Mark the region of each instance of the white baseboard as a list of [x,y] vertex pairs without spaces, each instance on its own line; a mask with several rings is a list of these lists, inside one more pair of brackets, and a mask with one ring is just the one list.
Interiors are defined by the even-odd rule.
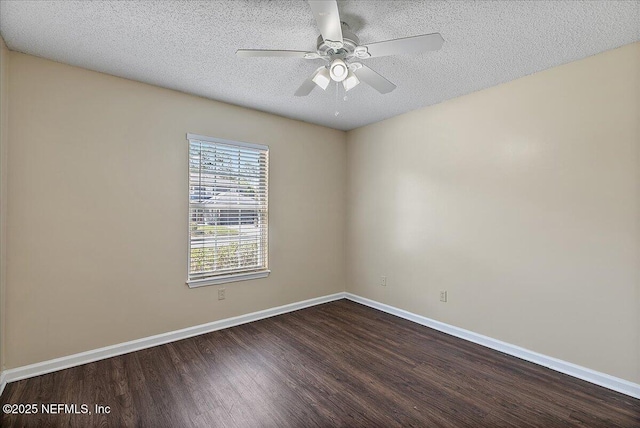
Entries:
[[640,385],[632,382],[545,355],[514,345],[422,316],[385,304],[349,293],[345,293],[347,299],[437,330],[448,334],[504,353],[551,369],[586,381],[621,393],[636,398],[640,399]]
[[2,382],[0,388],[4,388],[5,384],[11,382],[41,375],[68,368],[144,349],[231,327],[267,318],[344,298],[346,293],[342,292],[294,303],[200,325],[109,346],[33,364],[3,371],[0,378]]
[[349,293],[342,292],[235,317],[118,344],[17,368],[7,370],[0,372],[0,396],[7,383],[41,375],[52,372],[112,357],[227,328],[345,298],[370,307],[484,346],[595,384],[636,398],[640,399],[640,385],[612,376],[532,351],[495,339],[425,317],[385,304]]
[[5,371],[1,371],[0,374],[0,396],[1,396],[7,383]]

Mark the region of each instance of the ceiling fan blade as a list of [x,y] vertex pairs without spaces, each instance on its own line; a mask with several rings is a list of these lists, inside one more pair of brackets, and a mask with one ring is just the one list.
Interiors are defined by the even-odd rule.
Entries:
[[341,23],[337,4],[337,0],[309,0],[308,2],[312,10],[322,37],[325,41],[338,42],[339,44],[338,48],[342,47],[343,39]]
[[378,57],[399,54],[412,54],[438,50],[442,47],[444,40],[440,33],[436,33],[397,39],[373,43],[364,46],[371,57]]
[[305,80],[295,93],[294,95],[300,97],[309,95],[313,89],[317,86],[313,79],[316,74],[320,70],[326,67],[320,67],[306,80]]
[[318,53],[312,52],[301,51],[283,50],[266,50],[244,49],[238,49],[235,54],[239,57],[292,57],[312,59],[319,57]]
[[356,76],[363,82],[369,85],[381,93],[384,94],[388,93],[392,91],[396,88],[396,85],[392,83],[382,76],[368,67],[362,64],[359,64],[359,67],[353,71]]

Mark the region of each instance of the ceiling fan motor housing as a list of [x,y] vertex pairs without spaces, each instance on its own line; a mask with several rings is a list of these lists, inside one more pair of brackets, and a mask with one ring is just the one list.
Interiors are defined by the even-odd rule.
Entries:
[[331,57],[332,59],[337,58],[343,59],[354,55],[355,50],[359,45],[359,39],[355,34],[350,31],[348,25],[342,21],[343,47],[336,49],[328,45],[325,41],[322,36],[318,36],[317,47],[317,51],[319,55]]

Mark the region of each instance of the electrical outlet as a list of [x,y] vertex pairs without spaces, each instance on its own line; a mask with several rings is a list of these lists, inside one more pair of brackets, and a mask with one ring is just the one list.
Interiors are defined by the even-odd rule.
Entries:
[[381,286],[386,286],[387,284],[387,277],[385,276],[381,276]]
[[440,301],[443,302],[447,302],[447,291],[440,291]]
[[218,289],[218,300],[224,300],[225,298],[225,288],[222,288]]

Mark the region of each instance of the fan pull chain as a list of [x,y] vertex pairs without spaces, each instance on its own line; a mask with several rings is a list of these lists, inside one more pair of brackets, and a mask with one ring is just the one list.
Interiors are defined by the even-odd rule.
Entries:
[[338,100],[339,96],[338,94],[339,88],[339,84],[340,83],[336,82],[335,91],[335,100],[334,104],[335,108],[335,113],[333,114],[337,117],[340,114],[338,110]]

